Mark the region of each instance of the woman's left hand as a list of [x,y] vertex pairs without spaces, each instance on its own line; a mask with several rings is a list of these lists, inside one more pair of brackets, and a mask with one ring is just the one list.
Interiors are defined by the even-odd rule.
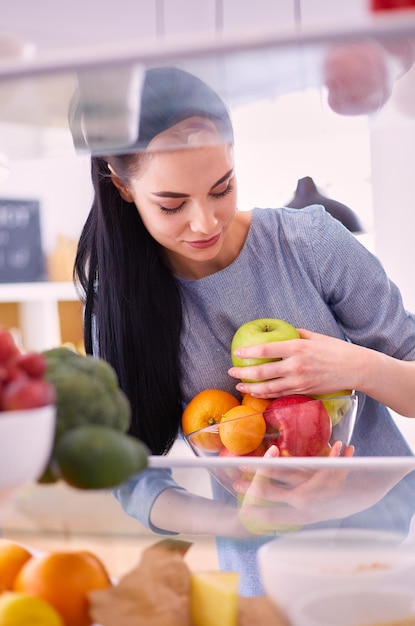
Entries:
[[355,367],[359,357],[358,352],[366,349],[346,341],[303,329],[298,329],[301,339],[296,339],[243,347],[236,352],[239,358],[271,358],[279,360],[253,366],[233,367],[228,371],[229,375],[237,379],[251,379],[259,382],[240,382],[235,386],[239,391],[266,398],[273,398],[290,394],[316,395],[326,393],[336,393],[343,390],[359,389],[359,368]]
[[[228,370],[229,375],[240,380],[235,386],[239,392],[270,399],[291,394],[317,395],[322,394],[336,394],[347,391],[357,390],[373,398],[401,415],[415,418],[415,361],[402,360],[373,349],[335,338],[303,329],[298,329],[301,338],[243,347],[234,352],[241,358],[268,358],[277,360],[253,366],[233,367]],[[255,382],[246,382],[241,379],[255,380]]]

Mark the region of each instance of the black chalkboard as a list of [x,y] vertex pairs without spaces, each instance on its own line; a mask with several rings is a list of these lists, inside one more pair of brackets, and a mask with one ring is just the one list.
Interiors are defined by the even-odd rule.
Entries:
[[0,199],[0,283],[7,283],[40,281],[46,279],[46,270],[41,238],[39,202],[34,200]]

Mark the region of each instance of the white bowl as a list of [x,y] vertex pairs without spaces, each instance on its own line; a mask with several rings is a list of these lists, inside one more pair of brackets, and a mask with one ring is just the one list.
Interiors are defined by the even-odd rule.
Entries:
[[[313,529],[299,532],[272,540],[259,549],[257,555],[259,571],[265,592],[274,603],[289,617],[302,598],[323,590],[330,594],[337,590],[345,587],[358,586],[375,590],[381,586],[412,587],[415,600],[415,552],[404,545],[402,536],[384,531],[357,529]],[[332,624],[340,625],[335,619]]]
[[17,489],[27,483],[35,481],[41,476],[49,460],[54,440],[56,416],[55,406],[47,406],[29,410],[0,412],[0,501],[6,499]]
[[355,626],[373,626],[405,620],[412,619],[411,623],[415,624],[415,594],[413,588],[403,588],[383,585],[378,587],[370,587],[352,586],[329,591],[325,590],[308,595],[299,600],[298,604],[291,609],[290,616],[292,626]]

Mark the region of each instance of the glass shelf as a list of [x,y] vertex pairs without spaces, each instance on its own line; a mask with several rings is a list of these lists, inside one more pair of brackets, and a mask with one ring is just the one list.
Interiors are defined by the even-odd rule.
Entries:
[[[265,459],[256,457],[242,459],[244,477],[255,476],[245,496],[236,497],[221,486],[223,472],[232,477],[241,470],[241,459],[198,458],[180,448],[178,455],[149,458],[149,472],[172,471],[174,478],[196,496],[204,498],[201,510],[196,500],[188,521],[188,532],[180,534],[180,538],[191,542],[190,567],[196,570],[218,567],[215,536],[200,530],[206,510],[206,503],[216,501],[216,505],[225,506],[241,524],[234,537],[239,547],[245,545],[251,560],[263,544],[284,539],[283,548],[287,559],[287,549],[296,555],[299,547],[309,540],[309,533],[319,529],[327,534],[326,550],[335,550],[330,558],[337,559],[337,541],[343,541],[343,534],[364,532],[365,548],[371,548],[373,558],[381,559],[382,552],[371,541],[377,542],[379,537],[393,542],[398,547],[403,546],[408,558],[415,554],[415,518],[411,517],[414,507],[403,484],[415,482],[415,459],[410,457],[354,458],[350,459],[304,458]],[[149,530],[123,512],[114,497],[106,491],[87,491],[72,489],[62,482],[51,485],[28,485],[23,487],[8,501],[0,504],[0,527],[4,535],[35,549],[89,548],[104,559],[115,576],[122,576],[137,563],[142,550],[163,538]],[[289,490],[288,485],[294,481],[297,485],[314,483],[310,498],[300,505],[298,500],[281,508],[281,488]],[[309,550],[314,547],[312,533],[310,543],[305,544]],[[219,542],[227,539],[217,532]],[[317,535],[318,542],[325,536]],[[410,576],[406,582],[414,583]]]
[[[323,457],[265,459],[261,457],[200,458],[180,448],[178,453],[166,456],[150,456],[147,472],[172,470],[174,478],[194,495],[209,499],[220,493],[220,501],[226,502],[242,520],[246,508],[254,523],[245,534],[241,526],[239,540],[251,542],[252,537],[268,538],[280,535],[279,529],[287,523],[303,528],[309,526],[364,528],[368,530],[383,528],[407,536],[415,506],[407,497],[407,490],[395,486],[403,479],[413,483],[415,479],[415,457],[363,457],[330,459]],[[121,537],[140,535],[148,536],[152,533],[129,517],[120,517],[117,502],[108,492],[71,489],[63,481],[48,485],[29,484],[20,488],[12,497],[0,503],[0,525],[10,529],[9,519],[18,519],[14,530],[55,534],[66,533]],[[311,479],[315,485],[314,494],[320,505],[316,511],[315,499],[305,500],[301,506],[296,503],[281,509],[281,488],[288,493],[293,484],[311,484]],[[245,496],[238,496],[231,485],[236,480],[254,481]],[[194,536],[199,534],[198,525],[202,523],[196,503],[193,516]],[[388,515],[378,516],[383,500],[388,495]],[[95,516],[103,501],[107,507],[107,517]],[[265,518],[269,528],[261,526]],[[409,522],[405,531],[403,519]]]
[[[376,46],[382,55],[388,74],[387,80],[392,82],[408,71],[414,59],[415,17],[413,10],[394,15],[369,17],[359,28],[320,30],[304,29],[285,33],[265,32],[229,37],[224,40],[201,39],[187,42],[183,46],[147,42],[146,49],[129,43],[104,47],[98,46],[51,56],[45,53],[24,60],[0,61],[0,122],[2,151],[10,160],[30,157],[89,152],[100,154],[128,150],[136,141],[139,100],[138,95],[145,68],[157,65],[177,65],[207,81],[224,99],[233,110],[247,103],[277,97],[282,94],[306,90],[310,87],[324,88],[328,78],[327,62],[334,51],[345,45],[363,43]],[[53,141],[49,135],[53,128]]]

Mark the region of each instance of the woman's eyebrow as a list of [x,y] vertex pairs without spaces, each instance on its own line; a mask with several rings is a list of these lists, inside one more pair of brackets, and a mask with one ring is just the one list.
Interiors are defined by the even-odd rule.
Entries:
[[[159,197],[170,198],[185,198],[189,197],[189,194],[177,192],[163,191],[158,192],[152,192],[152,195]],[[233,173],[233,167],[223,176],[219,180],[214,183],[210,189],[210,192],[230,177]]]
[[160,192],[152,192],[152,196],[171,198],[180,198],[189,197],[189,194],[177,192],[162,191]]
[[233,175],[233,168],[232,168],[212,186],[210,190],[212,190],[218,186]]

